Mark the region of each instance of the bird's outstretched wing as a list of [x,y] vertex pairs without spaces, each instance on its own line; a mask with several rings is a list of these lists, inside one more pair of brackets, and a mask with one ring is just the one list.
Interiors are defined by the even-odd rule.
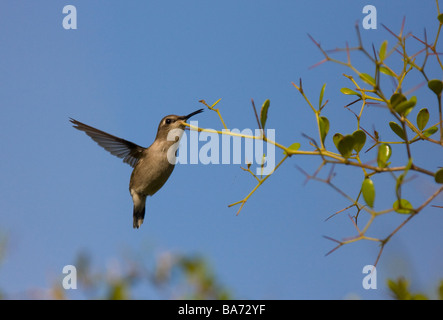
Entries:
[[73,123],[73,127],[81,131],[83,131],[97,143],[102,147],[113,155],[123,159],[124,162],[129,164],[131,167],[135,167],[143,152],[145,148],[126,140],[117,137],[92,127],[78,121],[74,119],[70,118],[70,122]]

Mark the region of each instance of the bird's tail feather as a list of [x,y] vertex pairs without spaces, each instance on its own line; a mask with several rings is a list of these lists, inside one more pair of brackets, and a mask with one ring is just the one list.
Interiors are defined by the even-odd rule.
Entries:
[[139,228],[143,222],[145,214],[145,206],[144,204],[141,206],[135,206],[134,204],[133,217],[133,228]]
[[141,195],[134,190],[132,189],[131,188],[130,192],[133,199],[134,206],[133,213],[133,228],[139,228],[143,222],[145,214],[145,208],[146,196]]

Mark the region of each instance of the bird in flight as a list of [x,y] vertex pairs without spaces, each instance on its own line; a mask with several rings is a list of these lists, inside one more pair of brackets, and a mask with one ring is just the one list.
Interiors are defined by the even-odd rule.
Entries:
[[203,112],[203,108],[184,116],[170,115],[163,118],[159,124],[156,137],[153,143],[148,148],[142,147],[134,143],[107,133],[90,126],[71,118],[70,121],[76,129],[84,132],[98,144],[113,155],[123,159],[123,161],[133,167],[129,185],[129,190],[134,204],[133,211],[133,228],[139,228],[143,222],[145,215],[145,205],[147,196],[152,196],[164,185],[173,171],[175,164],[175,158],[179,141],[185,128],[184,124],[188,119],[197,114]]

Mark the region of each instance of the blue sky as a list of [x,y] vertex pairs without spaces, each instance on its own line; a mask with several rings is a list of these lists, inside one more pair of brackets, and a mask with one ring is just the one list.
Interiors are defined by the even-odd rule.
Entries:
[[[0,3],[0,128],[2,160],[0,164],[0,233],[8,237],[8,248],[0,270],[0,289],[17,297],[30,289],[50,287],[61,275],[63,266],[73,263],[77,254],[82,251],[90,253],[97,268],[106,268],[111,262],[125,265],[125,255],[150,256],[166,251],[205,255],[217,277],[239,299],[340,299],[355,295],[365,299],[388,298],[385,282],[388,277],[407,276],[415,289],[432,293],[439,279],[443,279],[442,210],[430,207],[399,232],[386,248],[378,267],[378,290],[362,289],[363,267],[374,262],[379,249],[375,243],[360,242],[346,246],[326,257],[325,253],[335,246],[322,235],[340,239],[356,233],[346,214],[324,222],[329,215],[347,206],[347,201],[325,185],[313,181],[303,186],[304,176],[295,168],[295,164],[312,173],[319,164],[318,159],[303,157],[289,159],[248,201],[239,216],[227,205],[243,198],[254,186],[254,179],[240,169],[239,165],[177,165],[167,184],[147,202],[147,216],[140,230],[132,230],[132,203],[128,190],[131,168],[100,148],[85,135],[73,129],[67,119],[71,117],[143,146],[152,144],[160,118],[168,114],[187,114],[203,106],[197,102],[203,98],[209,103],[222,99],[218,105],[229,128],[257,128],[250,102],[252,97],[259,106],[266,98],[271,100],[267,127],[276,130],[276,140],[285,146],[299,141],[304,149],[311,148],[301,134],[315,135],[313,114],[291,83],[302,77],[306,93],[316,102],[322,84],[327,83],[325,99],[330,99],[324,113],[331,121],[331,132],[355,129],[354,116],[342,108],[351,100],[338,91],[349,83],[341,74],[350,71],[330,63],[313,69],[308,67],[324,58],[306,34],[311,35],[327,49],[357,44],[354,25],[361,22],[366,1],[135,1],[6,1]],[[365,45],[378,47],[385,38],[391,46],[395,40],[380,24],[385,24],[397,33],[406,15],[406,29],[421,37],[425,27],[433,40],[437,25],[435,1],[392,1],[371,1],[377,9],[377,30],[361,30]],[[413,203],[420,203],[436,188],[431,178],[418,178],[411,183],[409,194]],[[378,219],[371,235],[385,235],[394,229],[405,217],[392,215]],[[418,159],[434,169],[442,157],[441,149],[414,147]],[[359,183],[351,181],[362,172],[347,168],[338,170],[337,183],[351,193]],[[64,5],[76,5],[78,30],[65,30],[62,25]],[[208,110],[195,117],[201,127],[222,129],[218,116]],[[422,106],[435,107],[435,100],[425,86],[416,91]],[[380,119],[390,119],[388,114],[375,108],[363,122],[369,128]],[[393,194],[392,179],[391,186],[379,194],[378,201],[391,201]],[[396,137],[379,124],[376,128],[390,140]],[[419,75],[405,86],[410,89],[423,80]],[[433,78],[442,78],[437,69],[428,71]],[[360,54],[353,61],[368,66]]]

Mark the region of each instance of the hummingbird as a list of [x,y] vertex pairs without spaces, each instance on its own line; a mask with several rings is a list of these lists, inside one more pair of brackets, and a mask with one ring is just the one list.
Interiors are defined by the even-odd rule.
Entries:
[[123,162],[129,164],[133,169],[130,180],[129,187],[129,191],[134,204],[133,209],[133,228],[139,228],[144,221],[145,213],[145,205],[147,196],[152,196],[164,185],[172,173],[175,166],[176,153],[180,139],[185,128],[184,124],[188,119],[197,114],[203,112],[203,108],[184,116],[170,115],[165,117],[160,121],[154,142],[147,148],[138,145],[134,143],[107,133],[90,126],[71,118],[70,121],[76,129],[84,132],[98,144],[113,155],[123,159]]

